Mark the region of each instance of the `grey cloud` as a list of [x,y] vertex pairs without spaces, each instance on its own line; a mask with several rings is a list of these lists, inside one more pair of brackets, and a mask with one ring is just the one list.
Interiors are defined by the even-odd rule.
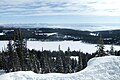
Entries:
[[96,1],[94,2],[87,2],[87,4],[94,4],[99,2]]
[[[51,2],[39,0],[36,0],[32,3],[28,3],[30,2],[18,5],[8,5],[4,3],[0,3],[0,12],[1,14],[5,14],[10,15],[8,14],[13,15],[31,15],[38,14],[42,14],[46,13],[45,14],[49,13],[54,14],[58,13],[62,14],[61,13],[63,14],[66,13],[64,14],[69,13],[67,14],[72,13],[84,14],[85,12],[85,14],[89,13],[87,14],[99,11],[95,9],[95,7],[90,6],[98,3],[100,2],[98,1],[93,1],[95,2],[91,1],[83,3],[81,2],[79,3],[78,1],[78,3],[73,1],[69,2],[65,0],[66,1],[60,1],[56,0],[58,1],[53,1]],[[115,9],[105,9],[104,11],[109,12],[113,12],[117,10]]]
[[65,4],[66,3],[47,3],[47,7],[48,6],[51,8],[62,7],[66,7]]
[[118,9],[105,9],[104,11],[110,12],[114,12]]
[[52,10],[52,12],[61,13],[68,13],[73,12],[77,12],[79,10]]
[[80,8],[92,8],[90,6],[86,5],[80,5]]
[[[52,3],[54,2],[50,3],[39,2],[41,1],[37,2],[36,2],[32,4],[28,3],[29,4],[23,4],[18,6],[12,5],[0,5],[0,10],[1,14],[11,14],[15,15],[15,14],[19,15],[24,14],[34,14],[39,12],[41,13],[54,12],[58,12],[56,11],[61,12],[66,12],[62,10],[52,10],[52,8],[58,9],[56,8],[60,7],[58,8],[64,8],[67,3],[64,2],[60,3]],[[51,10],[42,10],[44,9],[46,8],[47,7],[51,8],[49,9]],[[41,11],[41,8],[44,8],[42,9]]]

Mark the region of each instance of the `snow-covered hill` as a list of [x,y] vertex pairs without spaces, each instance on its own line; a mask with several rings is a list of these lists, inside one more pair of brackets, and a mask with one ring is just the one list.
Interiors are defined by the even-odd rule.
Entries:
[[114,56],[107,56],[103,57],[100,57],[91,59],[88,63],[88,67],[81,71],[77,73],[67,74],[52,73],[48,74],[36,74],[30,71],[25,71],[27,72],[23,71],[15,72],[1,75],[0,78],[0,80],[120,80],[120,57]]

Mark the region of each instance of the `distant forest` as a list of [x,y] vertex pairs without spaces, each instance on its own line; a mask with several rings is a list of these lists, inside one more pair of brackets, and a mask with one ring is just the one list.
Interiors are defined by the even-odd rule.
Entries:
[[[84,31],[76,30],[68,29],[52,28],[21,28],[21,31],[24,35],[22,37],[28,40],[32,40],[33,42],[33,40],[48,41],[62,41],[67,40],[80,41],[88,43],[97,44],[100,37],[101,36],[102,36],[104,43],[105,44],[109,44],[120,45],[120,30],[115,30],[99,31]],[[13,41],[14,37],[15,36],[13,36],[15,32],[18,29],[16,28],[10,28],[1,26],[0,29],[0,40],[10,40],[12,39]]]
[[[49,73],[72,73],[77,72],[83,69],[87,66],[87,63],[91,58],[96,57],[104,56],[109,55],[114,55],[118,56],[120,55],[120,51],[115,51],[113,46],[112,45],[110,51],[104,51],[104,41],[102,37],[100,36],[99,40],[97,41],[98,43],[96,52],[92,53],[93,54],[85,53],[84,53],[80,51],[71,51],[69,47],[68,46],[68,50],[64,52],[61,49],[59,44],[58,51],[49,51],[42,49],[42,51],[38,51],[33,49],[34,50],[29,50],[27,47],[27,41],[24,37],[24,35],[21,31],[21,29],[15,29],[14,34],[13,34],[11,39],[10,39],[6,49],[3,49],[0,53],[0,69],[2,69],[6,71],[7,72],[24,71],[32,71],[36,73],[42,73],[40,74]],[[73,57],[75,58],[72,58]]]

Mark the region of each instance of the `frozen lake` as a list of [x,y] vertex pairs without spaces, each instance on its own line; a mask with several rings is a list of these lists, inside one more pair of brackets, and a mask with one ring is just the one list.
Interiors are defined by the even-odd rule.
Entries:
[[[42,50],[42,46],[44,50],[49,50],[53,51],[53,50],[57,51],[58,49],[59,44],[61,46],[61,50],[66,51],[68,48],[69,46],[71,51],[76,50],[77,51],[81,50],[82,52],[86,52],[91,53],[96,51],[97,49],[96,45],[98,44],[93,44],[83,43],[80,41],[62,41],[48,42],[34,41],[27,41],[27,46],[29,49]],[[2,48],[6,48],[8,43],[8,41],[0,41],[0,50],[2,50]],[[105,45],[105,50],[110,50],[111,45]],[[120,46],[118,46],[114,45],[115,50],[120,50]]]

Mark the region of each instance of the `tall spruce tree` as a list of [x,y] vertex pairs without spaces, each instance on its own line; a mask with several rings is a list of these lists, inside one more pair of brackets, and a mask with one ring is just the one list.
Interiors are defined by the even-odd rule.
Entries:
[[8,50],[9,58],[8,57],[9,64],[8,62],[9,66],[9,72],[14,71],[14,65],[15,67],[14,60],[14,52],[12,42],[12,40],[9,40],[9,42],[7,46]]
[[49,73],[50,71],[50,69],[48,61],[48,57],[46,53],[44,53],[44,73]]
[[50,73],[50,69],[49,60],[47,54],[43,49],[42,47],[42,51],[43,61],[42,59],[43,63],[42,68],[42,73]]
[[9,55],[8,58],[9,64],[8,62],[9,72],[19,71],[20,69],[20,65],[19,58],[15,50],[14,49],[14,45],[12,44],[12,40],[10,40],[7,46],[7,54]]
[[3,69],[3,64],[4,64],[2,60],[2,53],[0,51],[0,69]]
[[78,56],[78,70],[76,71],[79,71],[83,69],[83,62],[82,55],[81,51],[79,51]]
[[21,31],[21,29],[16,29],[14,37],[14,48],[16,53],[17,53],[19,60],[21,69],[19,70],[27,70],[27,66],[28,66],[26,62],[26,58],[24,57],[27,55],[25,55],[27,51],[25,50],[27,50],[26,46],[27,44],[25,40],[23,39],[23,35]]
[[34,72],[39,73],[41,73],[40,69],[41,65],[40,67],[40,61],[39,61],[37,56],[34,49],[33,51],[32,49],[31,53],[29,50],[29,59],[28,59],[30,64],[29,65],[31,66],[27,66],[31,68],[27,68]]
[[59,73],[64,73],[63,62],[62,58],[61,57],[61,53],[60,44],[58,48],[59,49],[58,56],[56,58],[56,66],[55,64],[56,68],[56,72]]
[[65,57],[65,73],[71,73],[72,72],[71,61],[71,57],[70,59],[71,56],[70,49],[69,46]]
[[113,45],[111,45],[110,50],[110,55],[115,55],[115,53]]
[[100,56],[105,56],[106,54],[104,50],[104,43],[101,35],[97,45],[97,51],[98,55],[96,56],[102,57]]

